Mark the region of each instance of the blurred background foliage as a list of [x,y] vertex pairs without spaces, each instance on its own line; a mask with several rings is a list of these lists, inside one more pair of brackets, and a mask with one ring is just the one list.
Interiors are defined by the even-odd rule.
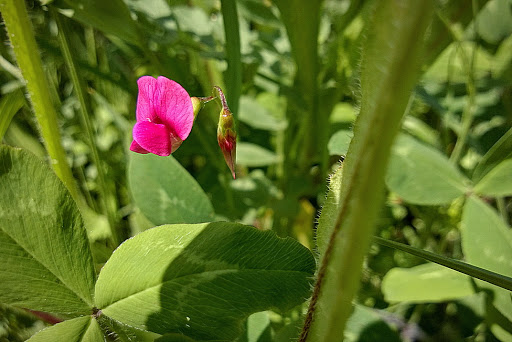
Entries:
[[[348,148],[353,121],[357,115],[360,89],[358,79],[361,44],[372,1],[350,0],[299,1],[283,0],[194,1],[190,0],[26,0],[40,51],[32,56],[43,61],[52,100],[58,110],[62,143],[88,209],[83,211],[98,268],[108,258],[116,244],[110,243],[111,227],[122,240],[155,225],[182,221],[181,212],[155,212],[165,197],[155,198],[161,189],[184,192],[199,189],[190,206],[203,206],[195,220],[212,219],[237,221],[294,238],[314,250],[314,226],[327,191],[326,180]],[[461,245],[461,219],[474,220],[463,212],[464,197],[494,167],[512,156],[512,0],[439,0],[427,40],[421,78],[411,98],[387,176],[388,196],[379,221],[379,236],[457,259],[469,259]],[[498,294],[463,275],[402,252],[375,244],[366,260],[358,303],[346,330],[346,341],[477,341],[512,340],[510,291]],[[214,85],[222,86],[238,123],[237,179],[232,181],[216,144],[216,124],[220,107],[208,104],[200,113],[191,134],[171,160],[144,159],[127,151],[135,118],[136,78],[145,75],[163,75],[182,84],[191,96],[209,96]],[[8,43],[0,44],[0,135],[5,143],[27,149],[42,158],[47,158],[37,124],[24,95],[24,84]],[[284,341],[295,335],[300,321],[295,312],[282,316],[271,312],[250,316],[248,341]],[[43,324],[31,316],[3,305],[0,309],[0,341],[22,341]],[[510,234],[512,169],[506,165],[496,193],[479,195],[488,204]],[[98,160],[94,159],[87,128],[79,113],[81,106],[58,35],[65,35],[81,77]],[[251,330],[251,322],[269,329]],[[2,42],[9,42],[5,30],[1,30]],[[489,227],[481,227],[483,236]]]

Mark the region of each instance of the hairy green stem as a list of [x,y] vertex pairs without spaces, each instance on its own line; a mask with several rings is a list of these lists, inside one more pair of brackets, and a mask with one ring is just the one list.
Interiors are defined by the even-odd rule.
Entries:
[[230,99],[231,108],[235,118],[238,116],[239,100],[241,92],[242,80],[242,66],[241,57],[238,14],[237,11],[236,0],[221,0],[221,9],[223,17],[224,28],[226,41],[226,49],[228,66],[226,74],[226,91]]
[[51,14],[57,24],[59,43],[74,89],[76,95],[80,104],[80,118],[87,137],[89,147],[91,151],[92,159],[96,167],[98,175],[98,182],[100,197],[100,201],[103,211],[106,215],[110,226],[113,246],[117,246],[120,242],[115,226],[115,215],[110,208],[107,202],[108,193],[103,166],[101,162],[95,141],[92,123],[90,117],[92,110],[89,102],[86,97],[86,85],[84,80],[79,73],[76,58],[73,53],[68,40],[68,29],[66,23],[55,9],[51,7]]
[[19,67],[26,82],[26,85],[36,118],[39,124],[44,143],[50,158],[51,164],[57,175],[67,187],[75,201],[81,202],[76,184],[66,158],[66,154],[61,142],[56,110],[52,104],[45,73],[44,73],[34,34],[25,5],[25,1],[15,0],[0,0],[0,8],[16,58]]
[[346,322],[352,311],[352,302],[358,290],[362,265],[373,235],[377,214],[382,204],[384,178],[393,140],[398,130],[412,89],[417,80],[424,34],[431,17],[434,3],[427,1],[383,0],[377,2],[373,12],[362,53],[361,88],[361,111],[355,123],[354,134],[344,164],[343,175],[339,192],[340,205],[327,247],[323,255],[315,286],[303,329],[299,341],[342,341]]

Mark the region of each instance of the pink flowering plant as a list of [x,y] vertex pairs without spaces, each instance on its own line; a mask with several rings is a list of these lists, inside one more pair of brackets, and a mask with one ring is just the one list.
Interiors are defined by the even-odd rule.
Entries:
[[510,225],[512,202],[512,131],[510,127],[511,27],[495,24],[512,22],[509,0],[445,1],[381,0],[247,1],[0,0],[4,44],[0,51],[0,341],[151,342],[364,341],[512,340],[512,238]]
[[[131,151],[143,154],[152,153],[159,156],[168,156],[177,150],[190,133],[196,116],[201,108],[203,102],[209,102],[215,97],[191,98],[185,89],[179,84],[163,76],[156,78],[149,76],[142,76],[137,82],[139,90],[137,101],[136,117],[137,121],[133,128],[133,140],[130,146]],[[220,87],[213,88],[218,92],[222,106],[218,127],[217,140],[234,180],[236,177],[235,173],[236,159],[236,132],[233,117],[223,93]]]

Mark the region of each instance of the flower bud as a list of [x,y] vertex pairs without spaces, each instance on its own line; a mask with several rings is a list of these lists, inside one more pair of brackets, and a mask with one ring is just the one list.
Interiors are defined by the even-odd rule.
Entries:
[[236,133],[234,119],[232,114],[229,109],[223,107],[220,113],[218,126],[217,131],[217,138],[219,146],[221,149],[224,156],[225,161],[231,172],[234,179],[236,178],[235,172],[236,158]]

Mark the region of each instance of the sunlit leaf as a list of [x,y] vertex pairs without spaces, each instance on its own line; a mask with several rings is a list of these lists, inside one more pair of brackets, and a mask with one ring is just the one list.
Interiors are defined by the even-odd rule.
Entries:
[[101,342],[105,341],[104,335],[95,319],[90,316],[84,316],[61,322],[55,325],[42,330],[29,339],[28,342],[53,342],[57,341],[78,342]]
[[263,232],[254,228],[234,223],[217,222],[192,225],[165,225],[148,230],[123,243],[114,253],[102,270],[96,285],[96,304],[106,316],[134,327],[162,334],[169,333],[181,333],[195,339],[232,341],[241,331],[241,322],[252,313],[273,308],[286,310],[302,302],[309,294],[315,263],[313,256],[307,249],[294,240],[277,238],[273,232]]

